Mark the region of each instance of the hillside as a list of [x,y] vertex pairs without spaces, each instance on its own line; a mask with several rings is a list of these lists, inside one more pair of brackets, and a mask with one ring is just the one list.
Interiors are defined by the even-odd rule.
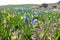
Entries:
[[19,7],[28,7],[26,8],[30,7],[28,8],[39,6],[38,4],[24,4],[22,5],[8,5],[0,6],[0,9],[6,8],[10,8]]

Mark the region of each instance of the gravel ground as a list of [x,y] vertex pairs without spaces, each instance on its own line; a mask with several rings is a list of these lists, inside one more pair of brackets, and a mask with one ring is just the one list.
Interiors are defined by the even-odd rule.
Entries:
[[[44,32],[45,30],[44,31],[45,24],[41,24],[40,27],[41,28],[36,28],[34,29],[35,31],[33,35],[31,36],[32,40],[41,40]],[[58,28],[60,31],[60,20],[59,22],[51,23],[48,31],[46,35],[48,36],[46,37],[50,37],[54,38],[54,31]],[[39,32],[39,35],[37,36],[36,37],[36,32]],[[38,39],[36,38],[39,37]]]

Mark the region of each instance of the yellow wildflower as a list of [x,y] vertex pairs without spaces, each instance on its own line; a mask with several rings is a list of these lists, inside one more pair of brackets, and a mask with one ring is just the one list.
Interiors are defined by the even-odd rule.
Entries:
[[6,18],[4,18],[4,23],[6,23]]
[[8,19],[11,17],[7,16]]
[[16,40],[17,38],[17,36],[15,35],[11,37],[13,38],[11,39]]
[[42,21],[38,21],[39,25],[41,22]]
[[11,17],[11,16],[8,12],[8,16]]
[[7,19],[10,20],[11,15],[9,14],[8,13]]
[[44,34],[44,33],[42,33],[41,35],[43,38]]
[[50,37],[47,38],[50,40],[52,40],[52,38]]
[[7,16],[7,19],[10,20],[10,16]]
[[34,28],[37,26],[33,25],[33,29]]
[[6,20],[4,20],[4,23],[6,23]]
[[12,18],[16,17],[15,16],[14,13],[11,17]]
[[22,19],[23,19],[22,15],[21,18]]

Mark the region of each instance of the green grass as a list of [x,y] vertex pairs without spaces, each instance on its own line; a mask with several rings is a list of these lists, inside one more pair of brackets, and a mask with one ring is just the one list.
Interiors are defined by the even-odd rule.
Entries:
[[[11,9],[16,6],[15,6],[12,7],[12,6],[10,7],[10,6],[7,6],[6,8],[11,8],[10,10],[7,11],[7,10],[0,10],[0,35],[2,37],[2,40],[7,40],[9,36],[10,38],[13,37],[13,39],[15,39],[15,40],[19,40],[20,37],[22,38],[20,40],[30,40],[32,35],[35,34],[35,32],[36,32],[36,37],[38,37],[36,38],[37,40],[40,39],[40,36],[41,36],[41,40],[48,40],[48,37],[50,37],[51,39],[49,39],[49,40],[53,40],[54,39],[54,40],[57,40],[59,37],[60,36],[60,30],[58,29],[59,25],[58,26],[56,26],[57,29],[55,30],[55,32],[54,32],[54,38],[50,36],[47,36],[47,32],[49,34],[49,32],[52,31],[49,29],[51,25],[51,23],[59,22],[60,21],[60,12],[42,12],[42,13],[40,13],[41,11],[39,10],[39,14],[38,15],[34,14],[34,10],[32,9],[31,10],[29,9],[29,10],[24,10],[22,11],[22,10]],[[43,23],[43,25],[42,28],[44,28],[43,30],[45,31],[40,35],[40,33],[39,32],[41,32],[41,31],[34,31],[35,28],[39,28],[40,26]],[[34,18],[37,18],[38,19],[38,23],[37,26],[33,25],[32,21]],[[24,15],[25,14],[26,17],[29,18],[28,23],[26,23],[24,22],[24,17],[23,17]],[[18,32],[18,35],[16,34],[15,35],[13,34],[14,31]],[[13,12],[13,10],[16,10],[17,11],[16,13]],[[30,6],[32,6],[33,7],[33,5],[29,5],[29,8],[30,8]],[[27,7],[25,4],[24,7]],[[2,7],[3,9],[5,6]],[[18,14],[18,12],[21,12]],[[43,35],[42,37],[41,35]],[[26,16],[27,13],[27,16]],[[33,14],[33,17],[32,17]],[[23,12],[25,12],[23,13]],[[41,22],[39,23],[39,22]],[[20,6],[19,6],[20,7]],[[21,6],[22,7],[22,6]],[[38,11],[38,10],[37,10]],[[33,19],[32,18],[33,18]],[[32,20],[31,20],[32,19]],[[56,25],[57,25],[57,24]],[[53,27],[53,26],[52,26]],[[13,31],[13,32],[12,32]]]

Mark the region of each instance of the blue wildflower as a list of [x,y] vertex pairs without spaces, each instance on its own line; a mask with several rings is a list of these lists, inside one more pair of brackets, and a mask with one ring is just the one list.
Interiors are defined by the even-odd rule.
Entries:
[[17,13],[20,14],[20,12]]
[[42,10],[41,13],[44,14],[45,12],[46,11]]
[[39,12],[37,11],[33,12],[36,14],[39,14]]
[[22,10],[25,10],[25,8],[23,7],[19,8]]
[[28,18],[25,18],[24,21],[26,23],[28,23]]
[[28,17],[27,19],[26,14],[24,14],[23,17],[24,19],[24,23],[28,23]]
[[16,10],[13,10],[13,12],[16,12]]
[[38,24],[38,20],[36,19],[33,20],[33,25],[37,25]]

